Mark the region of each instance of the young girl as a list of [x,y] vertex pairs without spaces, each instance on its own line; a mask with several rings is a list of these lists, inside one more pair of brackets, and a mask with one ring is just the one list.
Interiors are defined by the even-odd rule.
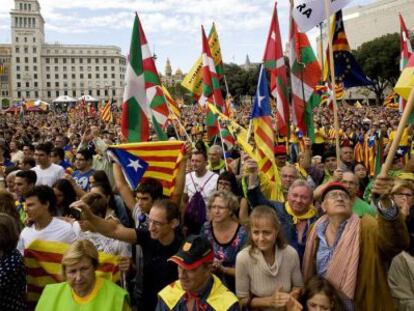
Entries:
[[298,254],[294,248],[286,244],[282,236],[281,227],[280,223],[275,212],[272,208],[265,206],[257,206],[250,215],[249,234],[248,246],[237,255],[236,262],[236,293],[242,304],[249,309],[276,310],[279,308],[285,308],[287,303],[293,299],[291,295],[295,295],[303,285],[303,281],[300,269],[300,263]]

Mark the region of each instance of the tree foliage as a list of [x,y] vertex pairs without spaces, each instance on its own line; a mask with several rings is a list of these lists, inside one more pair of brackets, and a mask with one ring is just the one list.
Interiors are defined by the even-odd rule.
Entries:
[[374,82],[373,86],[366,87],[376,94],[377,104],[382,103],[384,98],[384,90],[395,85],[400,73],[399,68],[400,53],[399,40],[399,36],[398,32],[393,34],[388,34],[370,41],[363,44],[355,51],[353,53],[357,61],[361,66],[367,76],[371,78]]
[[[254,96],[256,90],[259,72],[259,67],[254,65],[250,68],[246,70],[240,66],[233,63],[228,64],[224,64],[224,73],[227,83],[229,92],[232,96],[236,102],[240,102],[241,98],[246,95]],[[223,80],[221,86],[223,96],[227,95],[225,85]]]

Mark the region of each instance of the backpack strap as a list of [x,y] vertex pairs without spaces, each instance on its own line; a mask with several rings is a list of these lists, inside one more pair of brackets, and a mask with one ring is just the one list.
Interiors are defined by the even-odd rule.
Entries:
[[199,191],[197,188],[197,184],[194,181],[192,174],[192,171],[190,174],[190,177],[192,181],[194,187],[196,191],[197,192],[201,192],[199,193],[203,192],[204,188],[206,185],[215,174],[213,173],[211,173],[211,175],[209,177],[204,183],[201,187]]

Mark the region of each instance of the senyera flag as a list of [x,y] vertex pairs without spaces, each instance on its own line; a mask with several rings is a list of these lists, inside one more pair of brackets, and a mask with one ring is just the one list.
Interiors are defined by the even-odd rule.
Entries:
[[[39,299],[43,290],[46,285],[61,282],[63,282],[61,261],[64,253],[68,248],[69,244],[52,241],[35,240],[24,250],[24,262],[26,267],[27,279],[27,301],[30,306],[34,307]],[[120,281],[120,272],[118,262],[119,257],[115,255],[99,252],[99,266],[97,270],[97,275],[115,282]]]

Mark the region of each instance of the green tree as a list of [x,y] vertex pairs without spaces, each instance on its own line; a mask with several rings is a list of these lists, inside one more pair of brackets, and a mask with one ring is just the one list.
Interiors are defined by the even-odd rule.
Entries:
[[400,74],[399,67],[400,53],[399,40],[399,36],[398,32],[393,34],[388,34],[370,41],[363,44],[355,51],[353,53],[357,61],[361,66],[367,76],[371,78],[375,83],[371,86],[366,87],[375,93],[377,104],[381,104],[384,99],[384,90],[394,86]]

